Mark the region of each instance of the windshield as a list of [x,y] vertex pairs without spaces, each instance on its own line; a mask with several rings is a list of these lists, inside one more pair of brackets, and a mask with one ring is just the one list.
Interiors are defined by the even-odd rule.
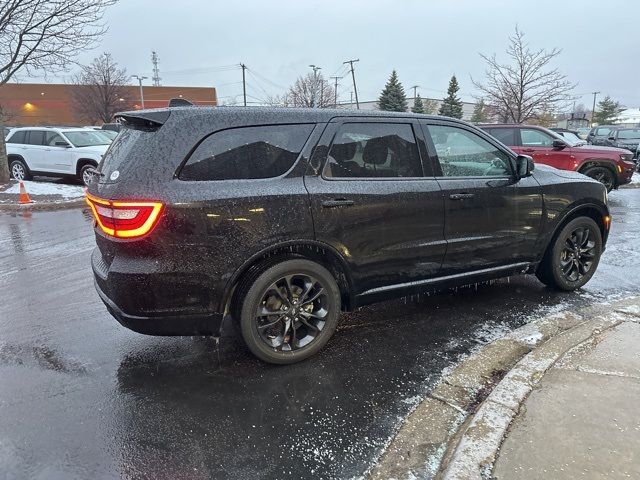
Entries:
[[[570,146],[573,147],[584,145],[586,142],[572,134],[571,133],[571,137],[563,136],[564,135],[566,135],[570,132],[564,132],[563,131],[563,135],[559,134],[558,132],[551,130],[545,129],[545,132],[552,135],[555,138],[562,140]],[[578,140],[574,140],[572,137],[574,137]]]
[[575,134],[571,132],[563,132],[562,135],[566,141],[571,142],[577,146],[577,145],[581,145],[586,144],[586,142]]
[[78,130],[76,131],[64,131],[63,134],[75,147],[81,147],[105,145],[109,145],[112,141],[108,137],[101,132],[89,130]]
[[626,130],[619,130],[618,133],[618,139],[640,139],[640,129],[630,129]]

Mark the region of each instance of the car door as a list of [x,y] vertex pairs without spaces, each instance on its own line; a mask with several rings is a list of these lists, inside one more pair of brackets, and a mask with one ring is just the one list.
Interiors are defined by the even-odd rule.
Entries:
[[541,130],[533,128],[523,128],[519,128],[520,136],[520,148],[518,153],[522,153],[531,156],[535,162],[552,166],[556,168],[566,169],[568,157],[571,155],[570,148],[564,149],[553,148],[553,143],[556,138]]
[[26,133],[26,144],[24,150],[29,168],[33,171],[47,171],[45,167],[44,158],[45,148],[44,146],[45,130],[28,130]]
[[45,135],[45,150],[43,162],[46,164],[47,171],[58,173],[71,174],[76,173],[73,169],[73,152],[71,148],[71,144],[55,131],[47,131]]
[[329,123],[313,153],[305,183],[310,195],[316,239],[335,247],[349,264],[357,294],[369,295],[406,287],[407,283],[435,276],[439,273],[445,252],[443,202],[439,184],[435,179],[419,125],[411,119],[365,118],[357,117],[344,119]]
[[542,218],[542,198],[537,181],[531,176],[517,180],[513,156],[490,137],[468,126],[437,121],[423,122],[428,147],[436,159],[435,174],[443,193],[445,208],[445,238],[447,242],[447,249],[441,273],[445,275],[456,274],[495,267],[525,264],[535,259],[536,251],[534,247],[540,231]]

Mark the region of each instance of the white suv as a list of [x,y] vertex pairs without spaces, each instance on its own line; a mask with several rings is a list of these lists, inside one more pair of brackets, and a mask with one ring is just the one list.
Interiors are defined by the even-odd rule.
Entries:
[[46,127],[26,127],[12,129],[6,139],[9,168],[12,177],[19,180],[29,180],[33,175],[56,176],[72,176],[82,180],[86,185],[91,179],[94,171],[112,140],[100,131],[80,128]]

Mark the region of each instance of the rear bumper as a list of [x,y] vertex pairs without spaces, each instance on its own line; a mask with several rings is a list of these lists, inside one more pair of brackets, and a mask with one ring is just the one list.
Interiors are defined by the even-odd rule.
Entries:
[[[95,249],[92,256],[92,266],[96,291],[112,316],[124,327],[142,334],[172,336],[219,335],[223,317],[222,313],[205,311],[201,305],[193,305],[193,297],[189,295],[188,290],[184,290],[184,301],[180,303],[180,287],[171,281],[171,276],[150,274],[151,279],[139,272],[125,273],[119,271],[112,274],[102,258],[99,250]],[[157,288],[165,289],[173,304],[172,308],[156,308]]]

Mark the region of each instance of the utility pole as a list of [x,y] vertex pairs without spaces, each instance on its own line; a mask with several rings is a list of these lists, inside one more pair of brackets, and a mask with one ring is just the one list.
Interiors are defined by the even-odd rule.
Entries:
[[593,92],[593,106],[591,116],[591,126],[593,126],[594,120],[595,109],[596,103],[596,95],[600,93],[598,90],[597,92]]
[[342,63],[345,64],[349,63],[351,72],[354,90],[357,109],[359,109],[359,104],[357,90],[355,77],[353,63],[359,61],[359,59],[354,59],[346,61]]
[[353,103],[353,91],[351,91],[350,94],[350,106],[352,109]]
[[312,64],[308,66],[313,70],[314,79],[312,91],[311,106],[313,109],[316,105],[316,96],[318,77],[318,71],[322,68]]
[[245,75],[246,65],[242,63],[240,63],[240,65],[242,69],[242,74],[243,94],[243,104],[246,108],[247,105],[246,88],[246,77]]
[[338,86],[338,80],[342,77],[336,77],[338,76],[334,77],[330,77],[330,78],[335,80],[334,89],[334,108],[337,108],[338,100],[337,90]]
[[142,82],[143,80],[149,78],[145,76],[132,75],[132,78],[136,78],[138,80],[139,84],[140,92],[141,104],[141,108],[144,109],[145,107],[144,99]]
[[414,102],[417,95],[417,88],[419,88],[419,85],[415,85],[411,87],[414,91]]
[[151,56],[153,67],[153,75],[152,79],[153,83],[153,86],[159,87],[160,85],[160,81],[161,79],[159,75],[159,66],[158,68],[159,59],[157,53],[154,51],[152,51],[152,58]]

